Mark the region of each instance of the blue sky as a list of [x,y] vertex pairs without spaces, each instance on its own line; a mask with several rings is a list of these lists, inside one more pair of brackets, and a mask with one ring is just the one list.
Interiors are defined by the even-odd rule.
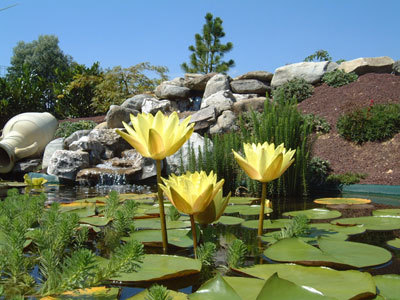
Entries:
[[399,22],[400,0],[282,0],[278,1],[258,0],[118,0],[111,1],[98,0],[0,0],[0,8],[15,4],[19,5],[0,12],[0,66],[8,66],[12,55],[12,50],[18,41],[30,42],[43,34],[53,34],[59,38],[59,44],[64,53],[71,55],[75,61],[89,66],[98,60],[103,68],[119,65],[126,67],[142,62],[147,61],[154,65],[168,66],[170,78],[184,75],[179,64],[190,60],[188,46],[194,43],[194,34],[200,32],[204,22],[204,16],[208,12],[221,18],[226,35],[222,42],[233,42],[234,49],[226,55],[226,59],[234,59],[237,65],[228,73],[233,77],[249,71],[262,70],[273,72],[276,68],[289,63],[299,62],[319,49],[326,49],[335,60],[342,59],[350,60],[360,57],[389,56],[396,60],[400,59],[400,27]]

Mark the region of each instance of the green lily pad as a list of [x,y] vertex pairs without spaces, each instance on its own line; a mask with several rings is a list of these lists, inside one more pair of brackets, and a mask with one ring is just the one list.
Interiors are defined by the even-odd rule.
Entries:
[[248,197],[231,197],[229,201],[229,203],[234,204],[249,204],[255,201],[260,200],[260,198]]
[[90,217],[86,217],[80,218],[79,222],[81,223],[88,224],[96,226],[101,226],[99,227],[106,226],[111,220],[111,218],[102,217],[98,216],[94,216]]
[[388,241],[387,244],[392,247],[399,249],[400,249],[400,238],[396,238],[396,239]]
[[396,217],[382,216],[364,216],[366,217],[350,218],[344,218],[331,221],[331,224],[344,225],[363,225],[368,230],[376,230],[380,231],[391,230],[395,230],[400,229],[400,218]]
[[374,210],[372,213],[373,216],[391,216],[400,217],[400,209],[380,209],[378,210]]
[[368,199],[356,198],[318,198],[320,199],[315,199],[314,202],[320,204],[332,205],[341,204],[351,205],[360,204],[366,204],[371,202],[372,201]]
[[[136,231],[128,237],[123,237],[122,240],[127,241],[134,240],[138,240],[146,245],[153,246],[162,246],[162,235],[160,230],[139,230],[141,231]],[[168,243],[178,247],[185,248],[193,246],[193,239],[187,234],[191,231],[188,229],[167,229],[168,239]]]
[[[291,222],[291,220],[289,219],[280,219],[272,220],[268,219],[263,221],[263,229],[278,229],[283,228]],[[256,229],[258,228],[258,220],[249,220],[244,222],[240,225],[247,228]]]
[[309,227],[314,228],[321,230],[331,231],[338,232],[348,235],[352,235],[364,233],[366,230],[364,226],[363,225],[347,226],[341,226],[328,223],[313,223],[309,225],[311,226]]
[[225,225],[236,225],[240,224],[244,222],[244,219],[236,217],[230,216],[221,216],[218,221],[214,222],[215,223],[219,223]]
[[[224,213],[238,213],[241,215],[246,215],[244,216],[251,215],[259,215],[260,211],[260,205],[228,205],[225,210]],[[265,214],[272,213],[273,211],[271,208],[267,207],[265,207],[264,212]]]
[[373,281],[374,280],[377,287],[378,293],[383,299],[390,300],[399,300],[400,298],[400,275],[388,274],[384,275],[378,275],[373,277]]
[[247,268],[234,269],[235,271],[258,278],[267,279],[276,272],[280,278],[288,280],[300,286],[312,288],[320,292],[324,295],[338,300],[359,299],[371,297],[375,296],[375,284],[370,274],[366,272],[361,272],[353,270],[347,271],[337,271],[329,268],[313,267],[307,267],[290,264],[265,264],[261,265],[257,265]]
[[27,185],[27,184],[23,182],[9,181],[1,181],[0,183],[0,187],[9,188],[13,188],[26,187]]
[[[154,205],[152,206],[144,212],[146,213],[144,214],[159,214],[159,207],[158,205]],[[170,203],[165,203],[164,206],[166,212],[168,208],[169,207],[173,205]]]
[[80,208],[72,209],[72,207],[60,207],[60,211],[63,213],[73,213],[77,214],[80,218],[86,217],[93,216],[96,214],[96,204],[92,203],[87,203],[87,204]]
[[118,300],[119,288],[96,287],[93,288],[81,289],[77,290],[69,291],[63,293],[63,294],[56,296],[48,296],[39,299],[42,300],[74,300],[72,299],[79,300],[83,299],[92,300],[96,300],[100,299],[105,300]]
[[252,300],[256,299],[264,285],[266,281],[265,280],[254,278],[240,277],[222,276],[225,280],[235,291],[243,300]]
[[[188,299],[188,295],[184,293],[173,291],[175,290],[167,290],[169,299],[172,300],[186,300]],[[144,290],[132,297],[126,299],[129,300],[147,300],[151,298],[149,298],[148,289]]]
[[318,238],[318,243],[319,249],[306,243],[298,238],[283,239],[270,246],[264,251],[264,255],[270,259],[280,262],[293,262],[308,265],[333,266],[359,268],[377,266],[385,263],[391,260],[392,256],[390,252],[383,248],[371,245],[361,243],[351,242],[322,238]]
[[[127,273],[122,273],[118,276],[109,279],[112,280],[116,280],[125,283],[151,282],[176,278],[180,278],[199,273],[201,269],[201,264],[200,260],[180,256],[168,255],[146,254],[141,265],[141,267],[137,272]],[[108,260],[99,257],[100,264],[107,264]]]
[[[161,229],[161,225],[160,220],[159,218],[149,218],[147,219],[139,219],[135,220],[135,227],[139,229]],[[191,226],[190,221],[186,221],[186,220],[181,218],[180,220],[174,221],[166,220],[167,229],[171,229],[186,228]]]
[[293,217],[301,215],[305,215],[308,219],[330,219],[337,218],[341,216],[340,212],[335,210],[331,210],[319,208],[315,208],[313,209],[296,211],[292,211],[283,213],[284,216],[289,216]]
[[195,293],[189,295],[188,299],[193,300],[242,300],[241,298],[235,291],[224,279],[221,275],[217,274],[215,277],[209,280],[202,285],[200,287]]

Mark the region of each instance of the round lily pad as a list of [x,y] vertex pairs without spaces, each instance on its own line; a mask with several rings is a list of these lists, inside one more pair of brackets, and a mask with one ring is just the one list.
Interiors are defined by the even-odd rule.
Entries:
[[366,230],[375,230],[380,231],[391,230],[395,230],[400,229],[400,218],[392,216],[364,216],[366,217],[350,218],[344,218],[331,221],[331,224],[342,225],[352,225],[350,226],[359,225],[363,225]]
[[225,225],[236,225],[240,224],[244,222],[244,219],[236,217],[230,216],[221,216],[218,221],[214,222],[215,223],[219,223]]
[[[151,246],[162,246],[162,235],[160,230],[140,230],[133,233],[128,237],[123,237],[122,240],[127,241],[133,240],[137,240],[145,244]],[[192,238],[187,234],[191,231],[188,229],[167,229],[168,239],[168,243],[175,246],[185,248],[193,246],[193,242]]]
[[[260,211],[260,205],[228,205],[225,210],[224,213],[238,213],[241,215],[259,215]],[[267,207],[265,207],[264,212],[266,214],[271,213],[273,210],[271,208]]]
[[289,238],[278,241],[263,252],[265,256],[272,260],[280,262],[293,262],[308,265],[334,266],[359,268],[377,266],[385,263],[391,260],[392,256],[390,252],[383,248],[367,244],[322,238],[318,238],[318,243],[319,249],[306,243],[298,238]]
[[307,267],[290,264],[263,264],[245,268],[235,269],[235,271],[258,278],[264,279],[268,279],[276,272],[280,278],[288,280],[300,286],[309,287],[321,292],[324,296],[332,297],[339,300],[358,299],[373,297],[376,292],[375,284],[370,274],[366,272],[361,272],[353,270],[347,271],[337,271],[329,268],[313,267]]
[[232,300],[243,300],[236,292],[231,285],[228,284],[222,276],[217,273],[215,277],[207,281],[203,284],[200,287],[195,293],[189,295],[189,300],[225,300],[227,299]]
[[234,204],[249,204],[255,201],[260,200],[260,198],[248,197],[231,197],[229,201],[229,203]]
[[372,201],[368,199],[356,198],[317,198],[319,199],[315,199],[314,202],[320,204],[332,205],[341,204],[351,205],[358,204],[366,204],[371,202]]
[[[148,218],[146,219],[139,219],[135,220],[135,227],[139,229],[161,229],[161,225],[160,220],[159,218]],[[171,221],[167,219],[166,221],[167,229],[187,228],[191,226],[190,221],[186,221],[181,219],[176,221]]]
[[63,213],[72,213],[76,214],[81,218],[85,217],[94,216],[96,213],[96,204],[92,203],[90,204],[83,206],[85,207],[74,209],[69,209],[66,211],[62,211],[63,208],[60,208]]
[[388,241],[387,244],[392,247],[399,249],[400,249],[400,238],[396,238],[396,239]]
[[400,209],[380,209],[378,210],[374,210],[372,213],[373,216],[391,216],[400,217]]
[[309,227],[314,228],[321,230],[331,231],[338,232],[348,235],[352,235],[364,233],[366,229],[363,225],[347,226],[341,226],[328,223],[313,223],[309,225],[311,226]]
[[400,275],[391,274],[387,274],[385,275],[381,275],[373,276],[373,279],[375,282],[379,296],[382,296],[384,300],[385,299],[391,300],[400,299]]
[[224,280],[228,283],[243,300],[252,300],[256,299],[264,285],[266,281],[261,279],[255,278],[239,277],[223,276]]
[[[289,219],[280,219],[272,220],[268,219],[263,221],[263,229],[279,229],[284,227],[290,223],[292,221]],[[258,220],[249,220],[244,222],[240,225],[247,228],[256,229],[258,228]]]
[[296,211],[292,211],[283,213],[284,216],[289,216],[293,217],[301,215],[305,215],[308,219],[330,219],[337,218],[341,216],[341,215],[340,211],[317,208],[312,209]]
[[88,224],[96,226],[101,226],[99,227],[106,226],[111,220],[111,218],[102,217],[98,216],[94,216],[90,217],[86,217],[80,218],[79,222],[81,223]]

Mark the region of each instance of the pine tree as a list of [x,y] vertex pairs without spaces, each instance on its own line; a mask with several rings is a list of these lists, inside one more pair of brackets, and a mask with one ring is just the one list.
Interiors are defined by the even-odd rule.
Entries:
[[227,62],[221,60],[225,53],[229,52],[233,48],[233,44],[229,42],[225,44],[221,44],[220,39],[225,36],[222,25],[223,21],[218,17],[214,19],[212,13],[207,13],[205,17],[207,23],[203,25],[202,35],[196,33],[195,38],[196,46],[190,45],[188,49],[192,52],[190,59],[190,66],[186,63],[181,64],[181,68],[188,73],[204,73],[204,74],[212,72],[226,73],[230,67],[233,67],[235,63],[232,59]]

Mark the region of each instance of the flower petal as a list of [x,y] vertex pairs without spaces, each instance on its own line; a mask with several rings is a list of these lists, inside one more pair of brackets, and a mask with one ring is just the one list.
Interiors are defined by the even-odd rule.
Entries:
[[187,202],[185,198],[180,195],[174,188],[175,187],[170,187],[171,195],[170,201],[178,210],[184,213],[191,215],[195,212],[194,211],[191,205]]
[[142,142],[136,139],[132,136],[118,129],[116,129],[116,133],[120,135],[123,138],[133,147],[143,156],[146,157],[151,157],[150,153],[148,151],[147,147],[141,143]]
[[151,128],[150,127],[149,134],[149,142],[148,144],[150,153],[152,158],[157,160],[161,160],[165,158],[165,151],[164,144],[162,138],[155,129]]
[[270,165],[264,172],[262,176],[262,181],[260,182],[268,182],[273,180],[279,177],[283,159],[283,155],[281,152],[280,154],[276,156],[276,158],[272,161]]
[[248,176],[252,179],[260,181],[261,180],[261,176],[256,169],[245,160],[237,153],[233,150],[232,150],[235,158],[240,167],[245,171]]

